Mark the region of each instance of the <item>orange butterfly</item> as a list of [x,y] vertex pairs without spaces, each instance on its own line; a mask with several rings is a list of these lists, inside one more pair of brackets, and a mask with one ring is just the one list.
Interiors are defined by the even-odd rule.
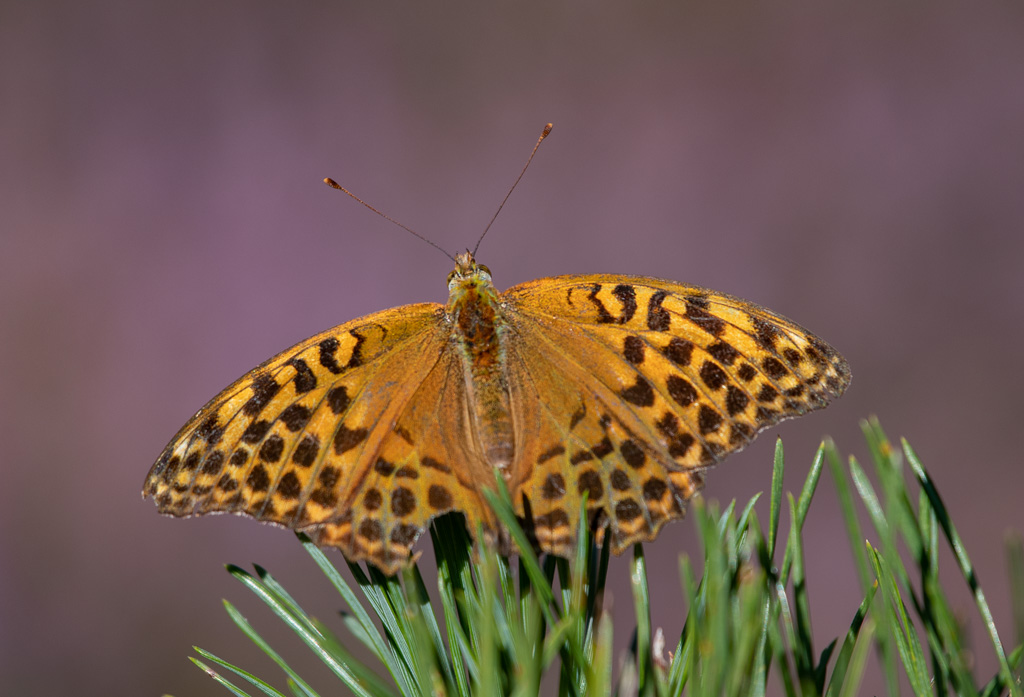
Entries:
[[851,380],[847,363],[833,348],[796,324],[752,303],[694,286],[643,277],[608,275],[561,276],[524,283],[499,294],[488,270],[468,253],[458,255],[447,305],[424,303],[386,310],[320,333],[262,364],[218,395],[177,433],[150,472],[143,493],[154,497],[161,512],[177,516],[231,511],[306,532],[318,545],[339,547],[350,560],[369,560],[389,574],[396,571],[431,518],[454,509],[465,513],[470,530],[495,534],[498,526],[480,492],[501,473],[522,515],[526,499],[540,549],[564,557],[574,548],[577,516],[585,492],[592,525],[608,521],[615,553],[634,542],[653,539],[664,523],[683,516],[683,503],[701,486],[704,469],[751,442],[756,433],[784,419],[823,407],[843,392]]
[[488,269],[467,252],[455,256],[447,304],[425,303],[393,308],[346,323],[303,341],[252,370],[211,400],[173,438],[150,471],[142,494],[154,497],[160,512],[179,517],[229,511],[305,532],[319,545],[337,547],[352,561],[365,560],[392,574],[410,559],[410,549],[431,519],[448,511],[462,511],[472,533],[480,526],[490,541],[505,539],[481,492],[501,475],[541,550],[564,557],[573,551],[584,494],[589,521],[601,539],[606,525],[616,554],[634,542],[652,540],[666,522],[683,517],[685,501],[701,487],[704,471],[778,421],[821,408],[843,393],[850,381],[849,365],[837,351],[802,327],[755,304],[691,285],[644,277],[617,275],[572,275],[541,279],[497,292]]

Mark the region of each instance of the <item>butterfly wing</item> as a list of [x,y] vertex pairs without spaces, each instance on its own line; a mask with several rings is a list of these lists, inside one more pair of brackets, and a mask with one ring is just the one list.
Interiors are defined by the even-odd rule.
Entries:
[[575,542],[575,515],[585,492],[591,524],[609,520],[614,550],[621,551],[633,542],[653,539],[664,522],[683,516],[683,503],[701,486],[701,471],[749,443],[758,432],[784,419],[823,407],[843,392],[851,379],[846,362],[834,349],[799,325],[752,303],[694,286],[650,278],[614,275],[552,277],[512,287],[502,295],[513,338],[510,361],[516,422],[523,435],[517,438],[518,489],[528,498],[542,549],[564,555]]
[[[635,541],[652,539],[665,522],[683,516],[683,503],[700,487],[702,470],[749,442],[757,432],[782,419],[824,406],[847,387],[850,372],[841,356],[814,335],[774,313],[733,297],[682,284],[629,276],[565,276],[520,285],[502,294],[507,376],[515,425],[515,461],[510,470],[519,512],[532,520],[542,549],[566,556],[576,541],[575,520],[585,495],[592,526],[608,519],[616,552]],[[497,526],[478,491],[494,474],[476,448],[464,366],[453,347],[452,330],[441,305],[423,304],[387,310],[326,331],[265,362],[214,398],[173,438],[147,477],[144,494],[155,498],[160,511],[177,517],[230,511],[306,532],[320,545],[339,547],[351,561],[369,560],[390,574],[407,561],[412,545],[432,517],[450,510],[464,511],[471,533],[481,528],[490,540]]]
[[144,486],[144,496],[153,496],[161,513],[182,517],[221,512],[238,513],[306,532],[320,545],[339,547],[351,561],[368,560],[391,574],[407,560],[411,546],[432,516],[454,509],[479,512],[469,522],[490,527],[474,489],[453,465],[468,460],[462,444],[464,409],[449,408],[464,398],[464,387],[450,348],[443,306],[422,303],[384,311],[331,329],[290,348],[241,378],[208,403],[174,437],[151,470]]

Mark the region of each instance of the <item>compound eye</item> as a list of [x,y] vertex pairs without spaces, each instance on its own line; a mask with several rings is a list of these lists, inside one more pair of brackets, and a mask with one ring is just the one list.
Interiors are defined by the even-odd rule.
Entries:
[[456,275],[456,271],[454,270],[448,274],[447,280],[446,284],[451,284],[452,280],[454,279]]
[[477,264],[478,268],[480,269],[489,275],[492,275],[490,268],[485,265],[481,264]]

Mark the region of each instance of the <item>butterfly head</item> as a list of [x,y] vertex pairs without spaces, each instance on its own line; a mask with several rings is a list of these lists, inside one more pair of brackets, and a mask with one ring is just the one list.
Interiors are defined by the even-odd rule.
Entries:
[[487,266],[476,262],[470,251],[455,254],[456,268],[448,275],[448,284],[450,292],[456,285],[478,282],[491,283],[491,272]]

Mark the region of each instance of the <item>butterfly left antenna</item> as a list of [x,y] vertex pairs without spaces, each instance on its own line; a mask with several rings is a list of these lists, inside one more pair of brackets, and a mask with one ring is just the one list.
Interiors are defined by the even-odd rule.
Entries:
[[542,141],[550,134],[553,127],[553,123],[548,123],[544,128],[528,159],[521,172],[506,195],[492,218],[478,240],[471,255],[475,258],[478,249],[483,239],[498,216],[503,207],[522,178],[530,164]]
[[331,178],[325,178],[324,183],[333,188],[343,192],[373,212],[425,242],[437,249],[454,262],[456,261],[454,257],[433,241],[387,215],[367,203],[339,184]]

